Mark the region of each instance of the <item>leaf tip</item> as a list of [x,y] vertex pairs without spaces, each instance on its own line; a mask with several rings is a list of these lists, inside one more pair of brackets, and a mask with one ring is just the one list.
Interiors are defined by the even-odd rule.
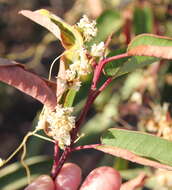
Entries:
[[28,10],[21,10],[17,13],[23,15],[23,16],[27,15],[25,14],[31,11]]

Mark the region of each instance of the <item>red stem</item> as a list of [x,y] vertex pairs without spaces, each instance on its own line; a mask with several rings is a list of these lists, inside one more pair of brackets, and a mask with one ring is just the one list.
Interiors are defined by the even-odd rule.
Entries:
[[88,96],[87,101],[83,110],[81,113],[79,118],[76,123],[76,126],[72,132],[72,143],[74,142],[77,136],[77,133],[79,129],[87,114],[92,104],[96,98],[110,83],[113,79],[112,78],[108,78],[105,82],[98,90],[94,90],[91,88]]
[[113,79],[112,78],[108,78],[102,86],[97,90],[97,84],[99,80],[100,76],[102,72],[103,67],[109,62],[123,58],[128,57],[130,56],[126,53],[119,55],[104,59],[98,64],[95,67],[94,74],[91,87],[90,89],[86,103],[76,123],[76,127],[72,130],[71,135],[71,145],[68,147],[66,147],[63,153],[58,162],[58,165],[56,164],[55,163],[53,169],[52,174],[52,178],[55,179],[59,172],[61,168],[65,162],[68,156],[71,152],[71,151],[84,149],[88,148],[92,148],[99,145],[87,145],[74,148],[72,148],[77,137],[77,134],[80,128],[80,127],[84,120],[92,104],[96,98],[110,83]]
[[56,142],[54,146],[54,162],[52,168],[51,175],[54,180],[56,176],[56,168],[58,167],[59,161],[59,149],[58,142]]
[[123,53],[125,54],[122,54],[110,57],[103,60],[98,64],[95,70],[94,76],[93,79],[93,89],[95,89],[99,80],[102,70],[106,64],[112,61],[113,61],[127,57],[129,57],[128,53]]
[[70,147],[66,147],[62,155],[61,156],[59,162],[58,160],[58,165],[56,165],[55,169],[54,167],[54,171],[53,175],[51,175],[53,180],[55,180],[55,179],[60,171],[63,165],[68,157],[69,153],[70,155],[71,149],[71,145]]
[[71,150],[73,152],[74,151],[86,149],[91,149],[101,145],[103,144],[92,144],[90,145],[85,145],[76,147]]

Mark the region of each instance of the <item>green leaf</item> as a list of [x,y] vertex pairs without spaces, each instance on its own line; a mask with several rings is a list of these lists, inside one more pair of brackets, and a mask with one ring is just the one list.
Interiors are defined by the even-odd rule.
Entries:
[[133,131],[118,129],[110,129],[102,136],[101,141],[104,146],[100,146],[96,148],[104,152],[109,153],[140,164],[145,165],[151,166],[157,168],[162,168],[172,170],[172,153],[171,149],[172,145],[172,142],[161,138],[159,137],[144,133]]
[[64,107],[71,107],[73,104],[75,97],[77,93],[77,91],[73,89],[70,89],[67,94],[65,98]]
[[47,10],[43,9],[41,9],[39,10],[34,11],[24,10],[20,11],[20,15],[21,14],[35,22],[39,24],[47,29],[57,37],[62,43],[65,48],[68,49],[72,48],[74,46],[79,46],[81,47],[83,43],[83,40],[81,35],[75,28],[75,27],[68,24],[60,18],[53,14]]
[[[132,56],[134,57],[120,59],[115,61],[110,62],[105,65],[104,70],[105,75],[110,76],[115,78],[136,70],[137,69],[144,67],[151,64],[152,63],[158,60],[157,58],[145,56]],[[121,54],[122,53],[124,53],[124,50],[118,50],[116,51],[111,53],[107,56],[109,57]]]
[[96,43],[98,43],[102,41],[105,41],[108,36],[112,33],[114,33],[118,31],[122,26],[123,24],[123,20],[119,12],[118,12],[114,10],[108,10],[104,12],[103,13],[97,20],[97,26],[98,30],[97,35],[91,42],[91,44]]
[[[121,67],[123,66],[128,59],[129,58],[125,58],[121,59],[118,59],[118,60],[107,63],[104,68],[104,73],[109,76],[116,76]],[[121,54],[125,52],[125,50],[121,49],[117,49],[119,50],[116,50],[112,52],[109,53],[107,57],[110,57],[115,56]]]
[[131,72],[136,71],[134,70],[139,69],[149,65],[152,63],[153,63],[158,60],[157,58],[144,56],[132,56],[134,57],[129,58],[120,68],[116,74],[115,77],[118,77],[128,73]]
[[141,34],[143,35],[139,35],[132,40],[128,47],[127,51],[129,55],[134,56],[150,56],[160,58],[168,59],[172,59],[172,38],[161,36],[150,34]]
[[[159,60],[159,58],[170,59],[172,59],[172,38],[165,37],[149,34],[143,34],[134,38],[129,45],[127,51],[128,55],[129,55],[133,57],[118,60],[110,62],[105,66],[104,70],[105,74],[109,76],[113,76],[115,78],[128,73],[131,72],[135,71],[135,70],[151,64],[152,63]],[[119,50],[115,52],[108,55],[109,56],[114,56],[124,52],[124,51]]]
[[148,5],[147,5],[143,7],[139,6],[141,7],[136,7],[134,11],[133,25],[134,31],[134,32],[136,35],[144,33],[152,33],[153,31],[153,17],[152,8]]

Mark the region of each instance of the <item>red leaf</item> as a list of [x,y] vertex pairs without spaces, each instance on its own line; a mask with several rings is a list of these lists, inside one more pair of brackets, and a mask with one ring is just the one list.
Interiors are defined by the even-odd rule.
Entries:
[[150,166],[156,168],[160,168],[168,170],[172,170],[172,167],[164,164],[162,164],[158,162],[144,158],[145,157],[141,157],[127,150],[121,148],[103,145],[101,146],[97,146],[95,149],[99,150],[106,153],[128,160],[132,162],[134,162],[144,165]]
[[[35,74],[26,70],[24,66],[16,62],[5,59],[0,58],[0,81],[1,81],[10,85],[14,87],[31,96],[39,101],[46,106],[53,110],[55,110],[54,109],[56,105],[56,96],[54,92],[51,87],[52,87],[52,83],[51,82],[49,83]],[[51,84],[50,88],[49,85],[49,84]]]
[[61,39],[61,36],[59,27],[57,25],[53,23],[49,17],[45,15],[40,13],[41,10],[33,11],[25,10],[20,11],[19,13],[35,22],[46,28],[52,33],[59,39]]

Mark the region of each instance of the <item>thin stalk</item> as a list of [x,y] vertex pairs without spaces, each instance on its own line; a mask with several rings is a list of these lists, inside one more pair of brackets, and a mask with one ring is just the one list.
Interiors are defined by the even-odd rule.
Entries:
[[58,142],[56,142],[54,146],[54,160],[52,168],[51,175],[52,179],[55,179],[56,175],[56,168],[58,167],[59,161],[59,149]]
[[93,144],[89,145],[85,145],[76,147],[71,150],[72,152],[75,151],[86,149],[90,149],[95,148],[98,146],[101,146],[101,144]]
[[54,165],[54,169],[53,167],[54,170],[53,175],[51,174],[53,180],[55,180],[55,179],[60,171],[63,165],[71,152],[71,148],[72,150],[71,145],[70,147],[66,147],[64,151],[59,160],[57,165]]

